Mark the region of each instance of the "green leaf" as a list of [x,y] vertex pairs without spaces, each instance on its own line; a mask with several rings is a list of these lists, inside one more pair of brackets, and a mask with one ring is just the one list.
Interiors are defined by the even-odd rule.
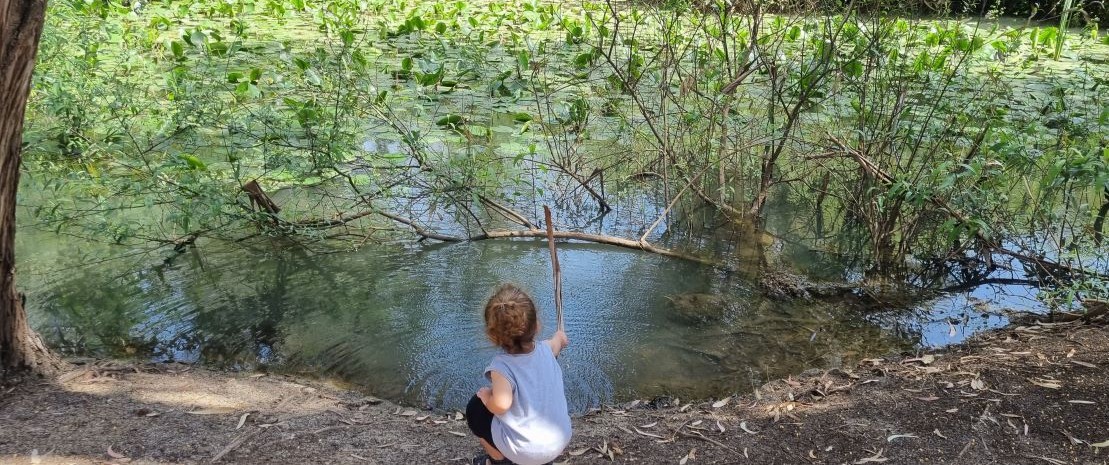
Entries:
[[443,127],[456,127],[460,125],[464,122],[464,118],[462,116],[455,114],[450,114],[437,120],[436,124]]
[[178,41],[173,41],[170,45],[173,55],[179,60],[184,59],[184,46],[182,42]]
[[207,47],[210,54],[220,57],[224,57],[228,55],[229,49],[228,45],[223,42],[210,42]]
[[322,85],[322,79],[318,73],[314,69],[310,68],[305,71],[305,78],[310,84],[318,87]]
[[517,63],[521,70],[526,70],[530,68],[530,53],[526,50],[521,50],[517,55]]
[[188,154],[178,154],[179,157],[186,162],[187,166],[191,169],[198,170],[206,170],[206,164],[194,155]]

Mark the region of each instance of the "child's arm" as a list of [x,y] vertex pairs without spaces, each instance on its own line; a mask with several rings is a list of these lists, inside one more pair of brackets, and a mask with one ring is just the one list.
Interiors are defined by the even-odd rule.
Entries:
[[558,357],[561,351],[569,345],[569,341],[564,331],[560,329],[554,333],[551,339],[545,341],[550,347],[555,357]]
[[513,402],[513,389],[511,383],[506,378],[496,371],[489,371],[490,378],[492,382],[492,388],[486,387],[481,388],[477,393],[477,395],[493,415],[501,415],[508,411]]

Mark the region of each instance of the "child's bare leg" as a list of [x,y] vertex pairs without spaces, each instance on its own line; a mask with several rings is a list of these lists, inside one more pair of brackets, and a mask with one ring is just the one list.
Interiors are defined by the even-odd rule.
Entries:
[[494,446],[488,443],[486,440],[479,438],[481,444],[486,452],[492,459],[497,461],[505,459],[505,456],[499,452],[499,450]]

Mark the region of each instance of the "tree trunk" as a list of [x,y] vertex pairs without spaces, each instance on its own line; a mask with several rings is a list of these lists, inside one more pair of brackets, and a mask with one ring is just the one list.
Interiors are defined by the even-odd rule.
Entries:
[[29,327],[23,305],[23,298],[16,290],[14,276],[15,257],[14,249],[16,194],[18,190],[24,113],[29,93],[34,61],[43,24],[46,4],[45,0],[0,0],[0,94],[0,378],[26,372],[45,374],[55,371],[60,363],[46,348],[39,337]]

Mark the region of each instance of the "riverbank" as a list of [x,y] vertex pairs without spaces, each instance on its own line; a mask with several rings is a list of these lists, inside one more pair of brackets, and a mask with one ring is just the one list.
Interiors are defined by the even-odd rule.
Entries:
[[[574,418],[575,440],[560,461],[571,463],[854,463],[983,463],[1106,464],[1109,458],[1109,444],[1109,322],[1104,316],[1095,321],[1013,326],[984,334],[964,344],[926,353],[867,360],[850,370],[815,370],[764,385],[757,392],[726,399],[689,402],[683,398],[636,401]],[[365,396],[325,382],[258,373],[227,373],[179,364],[132,364],[98,361],[77,366],[55,380],[27,382],[0,390],[0,463],[28,464],[109,463],[156,464],[230,463],[466,463],[478,450],[460,413],[424,411]]]

